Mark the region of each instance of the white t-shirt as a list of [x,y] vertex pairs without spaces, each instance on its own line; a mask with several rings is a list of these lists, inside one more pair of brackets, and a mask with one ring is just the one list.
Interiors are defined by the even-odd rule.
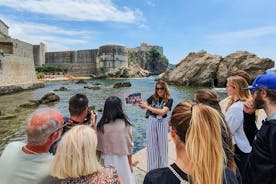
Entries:
[[229,107],[229,108],[225,114],[225,118],[228,125],[231,131],[232,135],[233,144],[236,144],[241,151],[245,153],[250,153],[252,149],[248,140],[245,134],[243,126],[244,119],[243,112],[243,106],[244,102],[239,101],[234,103]]
[[[27,154],[22,151],[22,148],[25,144],[22,142],[17,141],[11,143],[7,145],[0,158],[0,184],[37,184],[42,182],[42,180],[45,181],[45,178],[49,177],[50,167],[51,162],[53,158],[52,154],[47,153],[37,154]],[[50,184],[50,179],[49,182]]]

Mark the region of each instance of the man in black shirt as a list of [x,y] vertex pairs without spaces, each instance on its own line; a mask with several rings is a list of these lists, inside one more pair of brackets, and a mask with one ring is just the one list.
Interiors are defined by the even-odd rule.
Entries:
[[244,111],[248,113],[253,112],[257,109],[263,108],[267,115],[267,119],[263,123],[261,128],[258,132],[253,143],[252,152],[250,153],[246,171],[244,181],[249,184],[258,184],[262,183],[269,184],[276,184],[276,74],[265,74],[257,77],[253,83],[253,85],[246,89],[251,90],[253,95],[253,102],[249,102],[244,105]]
[[[94,128],[95,130],[96,126],[96,115],[93,111],[92,114],[89,110],[88,105],[88,98],[83,94],[77,94],[73,96],[72,96],[69,101],[69,106],[70,118],[66,117],[65,116],[64,121],[65,125],[63,129],[62,135],[73,127],[73,126],[83,124],[88,125]],[[55,154],[57,147],[57,145],[60,140],[58,140],[52,145],[49,151],[50,153]]]

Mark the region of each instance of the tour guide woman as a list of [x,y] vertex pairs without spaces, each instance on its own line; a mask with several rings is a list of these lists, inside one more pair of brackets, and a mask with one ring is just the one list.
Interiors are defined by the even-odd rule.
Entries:
[[167,112],[170,111],[174,100],[170,98],[170,93],[167,85],[164,81],[160,80],[156,82],[154,94],[148,98],[146,102],[142,102],[139,106],[143,109],[147,109],[146,118],[148,118],[147,131],[146,129],[147,145],[147,170],[149,171],[153,169],[160,168],[168,166],[168,123],[166,118],[167,116]]

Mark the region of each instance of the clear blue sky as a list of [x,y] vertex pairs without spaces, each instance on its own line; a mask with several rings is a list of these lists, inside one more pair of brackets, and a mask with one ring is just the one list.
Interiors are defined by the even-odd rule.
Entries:
[[20,39],[33,44],[37,44],[41,42],[46,43],[49,51],[74,50],[96,48],[103,44],[112,43],[122,44],[128,47],[136,47],[140,45],[140,42],[146,42],[150,44],[163,46],[165,56],[169,59],[169,62],[175,64],[180,62],[190,52],[196,52],[203,49],[212,54],[217,54],[225,56],[238,50],[246,50],[256,54],[260,57],[269,57],[276,61],[276,0],[42,0],[38,1],[34,0],[0,0],[0,18],[10,27],[9,32],[12,37]]

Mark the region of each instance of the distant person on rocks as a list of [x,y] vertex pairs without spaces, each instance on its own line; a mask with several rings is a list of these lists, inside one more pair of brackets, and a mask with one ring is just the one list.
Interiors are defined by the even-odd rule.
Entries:
[[49,176],[50,174],[50,164],[54,156],[48,152],[51,145],[56,140],[60,137],[62,130],[63,121],[63,117],[61,113],[56,110],[52,109],[41,109],[43,110],[38,110],[33,113],[30,119],[26,130],[27,136],[27,144],[18,141],[8,144],[2,154],[0,160],[0,184],[24,184],[53,183]]
[[253,85],[247,88],[252,91],[253,97],[253,101],[249,102],[244,105],[244,110],[248,113],[254,113],[256,109],[260,109],[263,108],[267,116],[260,129],[257,134],[252,147],[252,151],[249,156],[249,159],[245,174],[245,184],[258,184],[262,183],[269,184],[276,184],[276,74],[265,74],[258,77],[254,80]]
[[172,109],[173,100],[170,96],[170,93],[166,82],[160,80],[155,83],[155,90],[152,96],[149,97],[146,102],[140,102],[139,107],[143,109],[147,109],[146,116],[148,120],[146,132],[147,142],[147,171],[158,168],[167,167],[168,165],[168,123],[166,118],[168,112]]
[[248,90],[242,90],[248,86],[247,81],[243,78],[239,76],[232,76],[227,78],[227,84],[226,88],[229,99],[230,98],[226,108],[225,118],[228,125],[231,131],[232,135],[232,140],[234,144],[235,148],[235,160],[238,167],[242,176],[242,179],[244,179],[244,168],[248,158],[249,153],[250,153],[252,148],[249,140],[245,133],[244,126],[245,121],[243,111],[243,105],[248,101],[252,100],[252,96]]
[[[88,98],[85,96],[87,95],[81,94],[80,93],[71,97],[69,101],[69,108],[70,118],[64,118],[64,122],[65,126],[63,129],[63,131],[62,135],[73,127],[81,124],[87,125],[96,129],[96,113],[92,112],[89,111],[88,104]],[[55,154],[56,150],[59,140],[52,145],[49,151],[50,153]]]
[[169,123],[170,125],[170,134],[175,144],[176,154],[176,161],[168,167],[152,170],[147,173],[144,180],[143,184],[185,184],[189,183],[198,184],[237,184],[238,182],[234,173],[226,165],[226,159],[223,147],[223,142],[221,134],[221,126],[224,120],[218,111],[207,105],[190,102],[182,102],[175,107],[172,113],[171,119]]
[[75,126],[63,136],[57,148],[57,151],[52,162],[51,168],[51,172],[52,176],[59,178],[61,180],[61,184],[117,184],[121,183],[117,172],[114,167],[110,166],[103,168],[98,161],[97,157],[96,152],[97,139],[96,132],[87,126],[83,125],[78,125],[80,126]]
[[97,125],[97,135],[98,139],[97,150],[100,155],[100,157],[103,161],[104,166],[112,165],[115,167],[122,179],[125,184],[131,184],[136,183],[133,176],[132,155],[133,144],[132,137],[132,125],[123,111],[121,99],[115,96],[111,96],[106,99],[104,106],[103,114],[100,120]]

